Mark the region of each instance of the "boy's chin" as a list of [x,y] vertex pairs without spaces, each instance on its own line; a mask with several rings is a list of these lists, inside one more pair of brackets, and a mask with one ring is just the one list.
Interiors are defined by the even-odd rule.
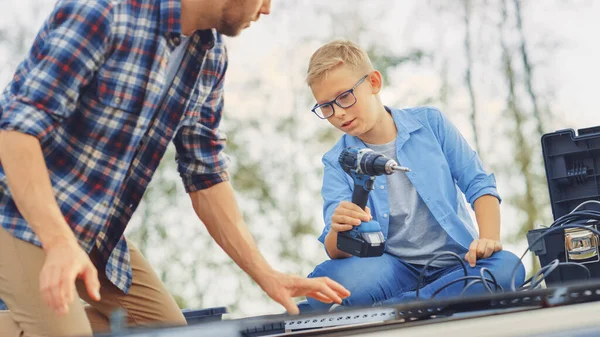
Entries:
[[338,128],[339,130],[348,135],[356,137],[360,137],[362,134],[362,133],[355,130],[351,130],[349,131],[342,128]]

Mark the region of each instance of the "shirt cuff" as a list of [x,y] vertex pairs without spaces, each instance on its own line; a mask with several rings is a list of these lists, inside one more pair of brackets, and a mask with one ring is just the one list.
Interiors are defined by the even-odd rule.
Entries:
[[326,246],[325,243],[326,236],[329,234],[330,230],[330,228],[328,227],[326,227],[318,239],[323,245],[324,250],[328,258],[331,259],[331,256],[330,256]]
[[222,171],[224,172],[209,174],[185,175],[181,176],[187,193],[193,192],[211,187],[219,183],[230,180],[229,173],[226,171]]
[[39,140],[49,133],[55,126],[57,121],[51,115],[47,113],[40,107],[35,107],[30,104],[24,99],[20,98],[12,101],[0,110],[0,130],[11,131],[16,131],[36,137]]
[[471,188],[474,192],[470,193],[471,195],[468,201],[471,205],[471,206],[474,211],[474,204],[477,199],[484,195],[490,195],[496,197],[500,203],[502,203],[502,199],[499,194],[496,187],[496,182],[494,174],[489,174],[487,178],[479,182]]
[[318,240],[323,244],[325,244],[325,241],[327,234],[328,236],[329,230],[330,232],[329,228],[325,228],[322,232],[323,233],[319,236]]

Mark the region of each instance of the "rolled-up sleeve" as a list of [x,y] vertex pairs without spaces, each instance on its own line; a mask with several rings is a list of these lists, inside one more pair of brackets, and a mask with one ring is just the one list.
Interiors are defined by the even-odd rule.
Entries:
[[207,99],[200,109],[200,118],[195,124],[182,126],[177,133],[173,141],[177,150],[176,158],[178,165],[178,170],[188,193],[208,188],[221,182],[230,180],[227,170],[229,163],[229,158],[223,151],[226,144],[226,136],[219,131],[219,127],[222,116],[224,103],[223,94],[223,86],[227,65],[227,56],[225,47],[219,57],[219,69],[216,82]]
[[27,58],[19,68],[12,82],[7,89],[8,93],[0,106],[0,129],[25,133],[40,139],[65,118],[69,117],[75,110],[80,93],[89,83],[104,60],[107,41],[110,35],[111,5],[102,2],[60,1],[42,27]]
[[495,176],[486,172],[480,159],[476,152],[471,147],[451,121],[438,110],[434,109],[438,127],[437,131],[440,138],[441,144],[453,177],[473,209],[475,200],[484,195],[491,195],[497,198],[501,202],[502,200],[497,190]]
[[39,139],[43,138],[53,127],[60,119],[54,114],[45,110],[43,106],[39,106],[26,97],[20,97],[10,101],[9,105],[2,107],[2,117],[0,120],[0,129],[7,131],[16,131],[33,136]]

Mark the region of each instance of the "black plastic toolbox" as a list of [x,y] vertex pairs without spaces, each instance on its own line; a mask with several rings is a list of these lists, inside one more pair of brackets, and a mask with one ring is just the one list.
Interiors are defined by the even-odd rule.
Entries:
[[187,321],[188,325],[217,321],[221,321],[223,315],[227,313],[227,309],[224,307],[215,307],[211,308],[196,310],[186,309],[182,310],[182,312]]
[[[555,220],[571,212],[584,202],[590,200],[600,201],[600,126],[577,130],[569,129],[561,130],[543,135],[541,142],[547,182],[553,216]],[[560,262],[573,262],[585,266],[590,272],[592,278],[600,278],[600,253],[598,247],[598,236],[591,232],[584,229],[562,229],[550,233],[533,245],[534,241],[550,229],[542,228],[527,232],[527,239],[532,251],[538,256],[542,267],[547,266],[557,258]],[[576,266],[561,266],[545,277],[546,284],[551,285],[582,280],[586,278],[587,274],[585,270]],[[586,220],[572,223],[589,226],[595,229],[600,229],[598,221],[590,221]],[[593,203],[589,203],[582,206],[577,210],[595,210],[600,211],[600,205]]]

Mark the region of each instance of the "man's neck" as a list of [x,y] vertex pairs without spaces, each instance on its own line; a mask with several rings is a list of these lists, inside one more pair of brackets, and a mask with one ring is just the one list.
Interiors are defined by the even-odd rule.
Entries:
[[221,15],[223,1],[203,0],[181,0],[181,26],[183,35],[191,36],[195,31],[214,28],[217,28]]
[[387,111],[382,104],[381,109],[378,113],[379,117],[376,122],[372,129],[367,132],[359,137],[363,142],[371,144],[385,144],[390,142],[394,140],[397,136],[397,128],[393,119],[392,115]]

